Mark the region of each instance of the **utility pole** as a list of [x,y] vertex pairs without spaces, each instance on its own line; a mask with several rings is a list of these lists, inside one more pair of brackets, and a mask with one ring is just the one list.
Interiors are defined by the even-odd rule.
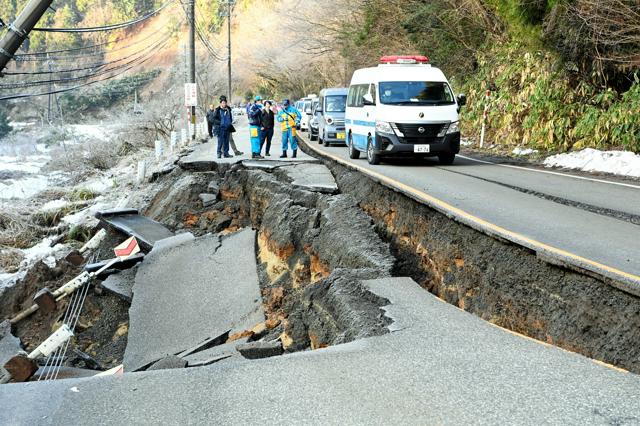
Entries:
[[20,14],[8,28],[8,30],[0,41],[0,75],[10,60],[13,59],[15,53],[19,48],[42,16],[52,3],[52,0],[30,0]]
[[[188,11],[189,9],[189,83],[196,84],[196,71],[195,64],[196,60],[195,55],[195,0],[189,0]],[[192,104],[191,110],[192,140],[196,140],[196,106]]]

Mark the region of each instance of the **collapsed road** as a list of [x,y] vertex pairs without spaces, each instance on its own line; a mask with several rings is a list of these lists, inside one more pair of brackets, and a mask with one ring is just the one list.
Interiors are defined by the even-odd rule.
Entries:
[[[299,159],[254,161],[242,157],[215,161],[211,144],[197,145],[154,182],[135,207],[142,215],[167,227],[171,235],[153,242],[138,267],[110,275],[120,281],[113,289],[131,301],[122,375],[8,384],[0,387],[0,424],[85,424],[320,423],[337,424],[410,421],[414,423],[495,423],[508,421],[521,424],[560,423],[632,424],[640,422],[639,376],[506,330],[516,330],[638,373],[638,298],[603,279],[551,263],[520,246],[479,232],[351,170],[303,155]],[[16,340],[5,327],[0,347],[15,351]],[[237,141],[248,147],[246,137]]]

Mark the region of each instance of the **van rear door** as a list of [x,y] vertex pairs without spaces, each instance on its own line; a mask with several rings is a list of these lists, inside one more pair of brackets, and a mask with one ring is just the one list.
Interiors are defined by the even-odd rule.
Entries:
[[364,107],[364,95],[369,94],[370,83],[364,84],[355,84],[350,87],[347,102],[346,124],[349,128],[351,132],[351,140],[355,148],[361,151],[366,151],[368,137],[375,134],[375,120],[371,120],[373,116],[373,110],[371,106]]

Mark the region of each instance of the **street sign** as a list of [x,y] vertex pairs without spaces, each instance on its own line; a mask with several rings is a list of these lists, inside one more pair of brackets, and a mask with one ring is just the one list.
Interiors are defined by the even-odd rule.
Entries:
[[115,256],[121,260],[125,260],[141,251],[138,243],[135,237],[130,237],[125,241],[121,244],[114,248]]
[[192,106],[197,106],[197,88],[196,83],[185,83],[185,106],[191,107]]

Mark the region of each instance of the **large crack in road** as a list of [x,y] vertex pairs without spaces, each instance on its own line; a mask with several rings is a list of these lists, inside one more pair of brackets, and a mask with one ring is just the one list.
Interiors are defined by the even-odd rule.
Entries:
[[[399,421],[399,407],[412,418],[432,422],[492,417],[490,412],[508,411],[524,423],[551,420],[555,411],[568,404],[587,408],[571,412],[575,422],[588,422],[600,417],[635,419],[637,400],[631,397],[638,379],[544,344],[551,344],[636,372],[640,372],[640,299],[593,277],[545,261],[530,250],[474,230],[345,166],[304,157],[293,162],[236,160],[211,161],[210,147],[203,144],[141,194],[144,214],[180,234],[158,243],[133,274],[117,274],[134,286],[125,359],[125,375],[117,380],[92,379],[69,382],[78,392],[42,383],[29,391],[15,384],[0,388],[0,398],[11,398],[13,408],[0,414],[0,422],[28,423],[44,415],[55,425],[77,418],[99,418],[117,425],[145,414],[145,422],[168,422],[181,415],[175,404],[189,407],[189,419],[248,420],[283,419],[269,410],[273,394],[288,407],[288,420],[363,418],[373,413]],[[470,401],[464,413],[449,417],[461,396]],[[310,399],[312,393],[318,412],[312,413],[298,401]],[[533,337],[541,342],[523,339],[491,325],[495,325]],[[515,396],[525,391],[535,396],[524,406]],[[593,393],[603,383],[609,384],[606,398]],[[253,401],[254,409],[240,415],[238,410]],[[437,400],[438,409],[423,404]],[[112,415],[116,406],[125,417]]]

